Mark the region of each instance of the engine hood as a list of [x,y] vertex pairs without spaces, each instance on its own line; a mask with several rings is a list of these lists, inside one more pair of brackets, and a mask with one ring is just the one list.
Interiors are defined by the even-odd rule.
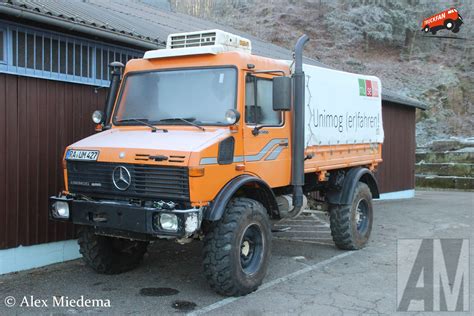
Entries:
[[198,151],[213,143],[213,140],[222,137],[220,136],[229,132],[221,128],[214,131],[194,131],[170,130],[166,133],[159,131],[153,133],[149,130],[127,130],[114,129],[96,134],[81,140],[71,145],[71,148],[78,148],[85,149],[95,147],[107,148],[142,149],[167,150],[189,152]]
[[153,155],[164,155],[170,158],[162,163],[166,164],[173,163],[173,157],[180,157],[180,164],[187,164],[189,157],[192,152],[198,152],[216,142],[230,132],[226,129],[221,129],[205,131],[175,130],[169,129],[167,133],[160,131],[154,133],[149,130],[133,130],[116,128],[96,134],[79,141],[69,146],[68,149],[92,150],[100,150],[98,161],[111,161],[115,162],[120,158],[122,162],[137,163],[138,161],[149,161],[148,156]]

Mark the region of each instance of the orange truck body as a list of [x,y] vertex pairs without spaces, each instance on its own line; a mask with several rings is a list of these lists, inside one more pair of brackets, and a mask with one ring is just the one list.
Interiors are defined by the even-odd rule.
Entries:
[[331,214],[330,227],[335,245],[342,249],[362,249],[369,240],[373,217],[372,199],[380,197],[374,171],[382,160],[383,131],[381,101],[381,83],[377,77],[347,73],[328,68],[303,64],[303,46],[310,39],[303,34],[295,46],[295,63],[252,55],[250,40],[218,30],[169,35],[167,49],[146,52],[143,58],[129,61],[122,74],[123,64],[112,62],[111,83],[104,112],[95,110],[92,117],[100,132],[67,146],[64,157],[65,192],[50,198],[50,218],[80,225],[78,241],[85,263],[97,272],[112,274],[131,270],[139,264],[149,243],[160,238],[173,239],[181,244],[200,238],[203,242],[203,273],[213,289],[222,295],[239,296],[254,292],[265,278],[271,251],[272,221],[300,216],[306,209],[311,192],[318,192],[318,203]]
[[[135,164],[173,166],[184,166],[192,170],[205,169],[201,175],[189,177],[190,197],[191,204],[196,207],[209,205],[228,182],[240,175],[247,174],[253,175],[263,180],[272,188],[288,186],[291,180],[291,141],[292,119],[291,112],[284,112],[284,126],[266,128],[267,133],[254,136],[252,132],[254,125],[247,125],[242,119],[237,125],[225,128],[214,126],[206,126],[205,134],[215,134],[211,142],[193,149],[191,143],[188,150],[166,150],[154,146],[151,141],[147,147],[134,146],[121,148],[120,139],[130,137],[130,133],[141,131],[147,133],[152,137],[175,138],[174,133],[183,133],[181,141],[185,142],[191,133],[200,135],[193,126],[179,126],[169,125],[159,126],[170,131],[166,134],[150,134],[148,126],[113,126],[108,130],[92,137],[108,139],[113,135],[119,135],[113,138],[117,141],[113,147],[99,146],[101,147],[88,146],[89,142],[81,141],[67,148],[66,153],[70,148],[98,150],[100,154],[97,161],[127,164]],[[291,72],[287,63],[278,60],[237,52],[227,52],[215,55],[182,56],[151,60],[140,59],[132,60],[125,67],[124,78],[129,73],[147,71],[198,67],[237,66],[238,73],[237,96],[237,110],[245,117],[245,75],[250,72],[248,68],[249,63],[255,65],[255,69],[269,69],[282,71],[287,75]],[[374,171],[382,159],[382,144],[354,144],[311,146],[306,148],[306,154],[314,157],[305,161],[305,173],[313,174],[322,181],[327,180],[325,174],[331,170],[362,166]],[[233,135],[235,142],[235,156],[243,156],[244,160],[226,165],[213,164],[201,165],[203,159],[217,157],[219,141]],[[274,144],[258,161],[247,161],[245,157],[260,154],[271,139],[283,139],[284,144]],[[181,158],[158,162],[151,160],[139,158],[157,154]],[[278,146],[285,146],[276,160],[266,159]],[[68,191],[67,170],[63,169],[67,195]],[[272,77],[266,74],[262,77]]]

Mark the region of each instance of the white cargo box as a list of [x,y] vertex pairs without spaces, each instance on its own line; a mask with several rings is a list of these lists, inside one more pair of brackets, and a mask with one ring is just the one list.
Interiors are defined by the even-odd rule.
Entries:
[[368,143],[383,143],[384,135],[382,120],[381,87],[381,82],[377,77],[350,73],[309,65],[303,65],[306,79],[305,100],[305,146],[322,145],[355,144]]

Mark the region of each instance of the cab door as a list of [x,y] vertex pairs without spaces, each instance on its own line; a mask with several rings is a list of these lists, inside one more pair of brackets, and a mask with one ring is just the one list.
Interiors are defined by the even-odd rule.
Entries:
[[289,115],[278,111],[273,111],[272,98],[273,93],[272,88],[272,81],[270,76],[256,76],[252,74],[246,74],[245,83],[244,136],[244,154],[243,158],[246,172],[254,174],[266,181],[271,187],[276,187],[289,185],[291,176],[291,167],[290,160],[291,154],[290,145],[291,141]]

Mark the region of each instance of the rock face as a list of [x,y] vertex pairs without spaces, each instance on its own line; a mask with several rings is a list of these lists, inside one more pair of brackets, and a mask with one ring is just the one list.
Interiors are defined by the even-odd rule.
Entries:
[[432,151],[416,152],[416,186],[426,188],[448,189],[467,190],[474,190],[474,147],[470,140],[460,140],[450,140],[433,142],[429,147]]

